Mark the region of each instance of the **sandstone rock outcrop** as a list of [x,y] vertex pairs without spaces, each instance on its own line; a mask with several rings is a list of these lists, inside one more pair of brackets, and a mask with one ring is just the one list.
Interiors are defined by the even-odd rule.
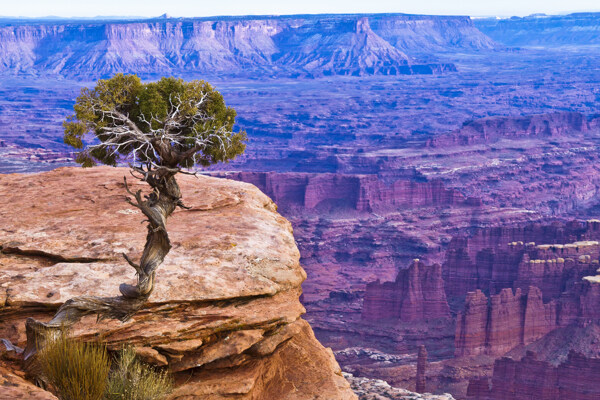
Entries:
[[584,222],[556,223],[547,225],[539,224],[531,224],[520,227],[503,227],[482,229],[470,238],[456,237],[450,243],[443,266],[443,273],[448,299],[460,299],[468,292],[478,289],[490,294],[497,294],[504,288],[520,288],[525,290],[532,285],[541,289],[545,302],[557,298],[572,285],[585,276],[594,274],[598,266],[600,223],[594,220]]
[[459,313],[457,318],[455,348],[456,357],[485,354],[490,355],[502,355],[521,344],[529,344],[547,334],[558,326],[556,300],[544,305],[541,292],[537,287],[530,287],[526,294],[519,288],[514,292],[509,288],[503,289],[498,295],[492,295],[489,302],[487,297],[480,291],[472,292],[467,295],[464,312]]
[[362,319],[368,321],[399,321],[403,322],[422,321],[427,321],[444,318],[450,318],[450,310],[445,295],[441,273],[441,266],[437,264],[429,266],[416,259],[408,268],[399,270],[398,275],[395,282],[374,282],[367,285],[362,312]]
[[51,393],[40,388],[27,381],[23,378],[14,374],[14,373],[0,365],[0,399],[5,400],[58,400],[58,398],[51,394]]
[[[86,340],[101,336],[111,350],[132,343],[145,360],[159,366],[167,366],[175,375],[177,387],[171,399],[275,398],[286,399],[355,399],[332,354],[316,340],[309,325],[301,319],[304,309],[298,300],[305,274],[301,267],[290,224],[276,212],[274,203],[252,185],[214,178],[181,176],[179,180],[189,210],[176,212],[168,222],[173,249],[158,272],[155,290],[145,308],[126,323],[108,321],[98,325],[88,316],[74,327],[73,334]],[[3,224],[0,228],[0,336],[20,344],[24,342],[24,320],[31,316],[44,322],[67,299],[82,294],[109,296],[118,294],[117,283],[133,279],[119,253],[135,254],[143,248],[144,238],[138,227],[142,216],[125,203],[122,178],[128,170],[103,167],[88,170],[69,168],[33,175],[0,175],[0,214]]]
[[455,356],[491,355],[496,356],[503,355],[517,346],[533,343],[560,327],[566,327],[572,324],[581,325],[600,321],[600,313],[597,308],[600,303],[600,286],[592,280],[597,278],[593,276],[584,279],[562,294],[560,298],[544,303],[541,289],[532,286],[525,292],[519,288],[514,292],[509,288],[503,289],[499,294],[491,296],[489,300],[480,290],[467,294],[464,311],[457,316],[455,343]]

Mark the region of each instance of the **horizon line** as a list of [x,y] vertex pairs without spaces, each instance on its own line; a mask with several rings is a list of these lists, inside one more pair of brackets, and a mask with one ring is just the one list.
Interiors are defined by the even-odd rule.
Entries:
[[600,9],[595,10],[581,11],[568,11],[552,14],[547,14],[542,12],[523,15],[493,14],[481,15],[459,14],[433,14],[413,13],[391,12],[358,12],[322,13],[302,13],[280,14],[230,14],[199,16],[175,16],[168,13],[156,16],[114,15],[80,16],[63,16],[59,15],[33,16],[18,16],[0,15],[0,20],[101,20],[108,20],[112,19],[125,20],[147,20],[162,19],[166,20],[171,19],[193,19],[226,18],[261,17],[282,17],[305,16],[317,16],[321,15],[325,16],[348,15],[395,15],[418,16],[447,17],[493,18],[513,18],[540,17],[565,16],[577,14],[591,14],[600,13]]

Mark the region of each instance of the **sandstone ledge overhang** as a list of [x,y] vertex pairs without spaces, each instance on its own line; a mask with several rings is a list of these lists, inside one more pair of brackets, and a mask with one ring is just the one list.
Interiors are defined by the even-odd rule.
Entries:
[[[72,297],[80,295],[117,296],[120,282],[134,283],[134,273],[121,256],[123,252],[135,258],[140,255],[145,239],[144,217],[139,211],[125,202],[124,176],[130,176],[125,168],[98,167],[93,169],[61,168],[50,172],[30,175],[0,175],[0,245],[5,253],[27,256],[29,267],[20,266],[14,267],[6,260],[0,268],[0,287],[12,276],[18,275],[20,279],[12,279],[4,302],[8,305],[35,305],[57,306]],[[295,244],[290,223],[276,212],[276,205],[253,185],[203,176],[178,175],[184,201],[191,210],[177,210],[168,221],[168,229],[173,248],[157,272],[157,283],[149,303],[209,301],[268,295],[299,287],[306,276],[299,264],[299,253]],[[148,186],[129,177],[131,188],[148,191]]]
[[[289,222],[277,213],[275,204],[254,186],[246,183],[203,176],[195,177],[182,175],[178,177],[185,203],[191,210],[177,210],[169,219],[167,225],[173,248],[157,271],[155,289],[145,307],[126,323],[110,320],[96,323],[94,316],[86,317],[74,327],[73,334],[84,339],[100,338],[111,349],[118,349],[125,343],[134,344],[144,361],[173,370],[178,386],[173,399],[275,398],[284,399],[356,399],[332,355],[315,339],[310,326],[300,318],[305,311],[300,302],[301,284],[307,276],[299,263],[300,257]],[[29,316],[47,322],[60,305],[70,298],[83,295],[117,296],[120,282],[134,283],[135,274],[122,257],[122,252],[137,260],[143,248],[146,234],[143,215],[125,202],[126,193],[122,178],[130,173],[124,168],[99,167],[90,169],[66,168],[30,175],[0,175],[0,337],[24,345],[24,321]],[[133,190],[148,190],[145,185],[128,178]]]

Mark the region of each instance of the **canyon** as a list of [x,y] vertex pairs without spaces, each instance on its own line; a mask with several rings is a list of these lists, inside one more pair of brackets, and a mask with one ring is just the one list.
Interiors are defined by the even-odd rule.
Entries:
[[[225,186],[249,182],[267,195],[290,222],[307,277],[290,306],[307,309],[304,317],[320,342],[331,349],[358,396],[415,396],[480,400],[525,398],[530,393],[544,393],[542,400],[590,398],[600,353],[598,260],[600,256],[600,152],[600,76],[597,71],[600,54],[594,44],[600,17],[595,14],[515,18],[498,20],[387,14],[371,15],[194,18],[127,21],[0,21],[0,134],[0,172],[40,172],[72,164],[71,152],[62,143],[61,123],[81,88],[93,85],[94,79],[122,71],[138,73],[147,80],[169,73],[187,79],[204,78],[214,84],[238,113],[238,125],[249,132],[247,153],[231,163],[202,171],[202,175],[230,179]],[[309,343],[322,355],[304,322],[297,323],[289,349]],[[17,260],[21,246],[4,244],[3,260]],[[150,355],[180,355],[149,342]],[[417,373],[421,348],[428,355],[427,369]],[[335,361],[327,358],[325,371],[337,371]],[[579,368],[584,379],[574,382],[572,369]],[[2,334],[18,341],[15,327]],[[432,395],[407,393],[424,387]]]

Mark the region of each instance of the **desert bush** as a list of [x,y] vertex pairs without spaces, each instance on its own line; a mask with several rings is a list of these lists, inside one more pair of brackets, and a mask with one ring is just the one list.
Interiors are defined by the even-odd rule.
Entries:
[[172,380],[167,372],[160,372],[150,366],[143,363],[137,359],[134,348],[127,347],[122,350],[117,359],[115,368],[111,371],[105,398],[107,400],[160,400],[166,397],[172,390]]
[[110,361],[106,349],[102,346],[71,339],[67,335],[63,330],[58,334],[46,337],[46,344],[39,354],[38,361],[44,378],[51,384],[59,398],[63,400],[101,400],[105,392],[110,369]]

